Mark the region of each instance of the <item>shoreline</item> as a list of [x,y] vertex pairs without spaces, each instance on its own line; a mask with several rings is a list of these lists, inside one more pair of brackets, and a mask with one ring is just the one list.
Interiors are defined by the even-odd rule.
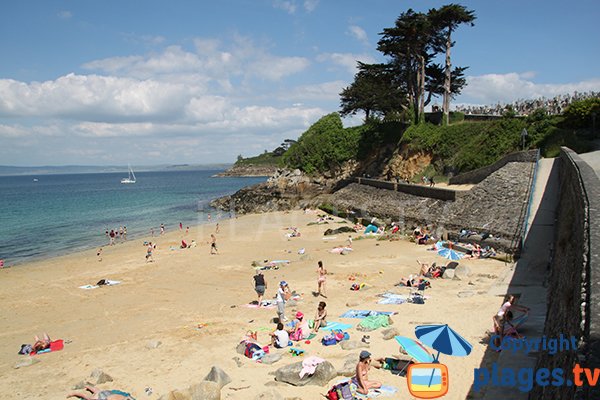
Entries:
[[[7,393],[6,399],[29,398],[63,398],[70,389],[98,367],[115,380],[100,387],[125,389],[137,398],[146,398],[145,387],[152,387],[156,398],[200,382],[213,365],[221,367],[233,380],[222,390],[223,398],[234,399],[253,398],[271,387],[283,397],[315,398],[329,388],[313,386],[300,388],[274,382],[270,372],[301,359],[279,350],[284,359],[272,365],[257,364],[235,352],[235,347],[248,330],[258,330],[259,342],[266,344],[276,310],[244,308],[244,304],[256,299],[252,283],[252,260],[290,259],[291,263],[276,270],[264,271],[268,286],[265,298],[272,298],[278,281],[285,280],[303,297],[296,306],[287,307],[288,318],[299,309],[312,319],[318,302],[325,299],[331,320],[357,324],[359,320],[340,320],[339,316],[350,308],[398,312],[392,318],[399,334],[414,338],[414,326],[427,323],[448,323],[473,345],[473,354],[465,358],[445,357],[442,361],[449,366],[452,382],[449,397],[465,398],[472,383],[473,368],[478,368],[487,346],[480,344],[502,299],[488,291],[509,267],[495,260],[464,260],[474,273],[469,280],[434,280],[426,293],[429,297],[425,304],[378,305],[377,294],[390,289],[404,295],[409,290],[393,286],[401,277],[419,271],[415,260],[442,261],[420,246],[404,241],[356,240],[349,255],[331,254],[330,249],[345,242],[345,234],[331,240],[323,240],[323,231],[341,224],[307,225],[316,219],[316,214],[293,211],[246,215],[222,221],[217,239],[219,255],[209,256],[210,247],[206,242],[215,229],[216,221],[191,228],[188,238],[197,240],[197,248],[169,250],[170,246],[179,244],[182,235],[177,229],[157,238],[155,262],[145,263],[145,238],[132,239],[123,245],[105,248],[102,262],[98,262],[95,251],[90,250],[26,264],[27,268],[0,269],[0,277],[5,284],[0,289],[0,299],[8,312],[0,320],[0,372],[5,378],[0,384],[0,392]],[[18,370],[12,367],[21,357],[16,354],[21,344],[46,331],[52,338],[70,341],[61,352],[38,356],[39,363]],[[327,347],[320,345],[321,331],[311,344],[299,345],[309,353],[327,359],[339,370],[347,359],[355,357],[359,350],[342,350],[339,345]],[[370,352],[376,357],[399,354],[395,340],[385,341],[378,330],[371,332]],[[322,259],[329,272],[327,280],[328,299],[314,298],[310,292],[316,290],[316,262]],[[397,387],[401,398],[408,394],[405,379],[374,369],[371,378]],[[78,289],[80,285],[93,284],[101,279],[119,280],[122,284],[91,290]],[[349,291],[351,273],[360,281],[369,285],[369,290]],[[298,227],[301,233],[299,238],[286,238],[289,227]],[[364,333],[350,328],[351,339],[359,342]],[[146,347],[150,341],[160,341],[162,345],[151,349]],[[55,379],[48,380],[45,371],[54,370]],[[306,250],[304,255],[297,254],[300,247]],[[462,292],[469,292],[471,296],[457,296]],[[230,388],[247,387],[236,392]],[[40,382],[36,387],[27,382]]]

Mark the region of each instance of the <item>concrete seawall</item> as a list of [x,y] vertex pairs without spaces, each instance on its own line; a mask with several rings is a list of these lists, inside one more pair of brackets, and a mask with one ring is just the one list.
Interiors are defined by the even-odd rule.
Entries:
[[[560,182],[559,204],[557,208],[557,215],[553,256],[549,269],[547,299],[547,315],[545,323],[544,333],[547,337],[574,336],[579,340],[578,352],[565,351],[552,355],[542,351],[538,357],[537,368],[563,368],[567,377],[572,378],[571,368],[578,362],[582,367],[595,368],[600,367],[600,181],[596,172],[575,153],[567,148],[561,148],[559,176]],[[536,386],[530,394],[530,399],[600,399],[600,387],[592,387],[585,385],[579,388],[574,385],[554,386],[550,385],[544,387]]]

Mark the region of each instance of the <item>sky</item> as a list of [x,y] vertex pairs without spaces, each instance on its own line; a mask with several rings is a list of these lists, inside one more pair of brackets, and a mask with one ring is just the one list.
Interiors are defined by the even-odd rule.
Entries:
[[[233,162],[239,154],[247,158],[275,148],[286,138],[296,139],[321,116],[340,110],[339,93],[353,81],[358,61],[373,63],[387,60],[376,49],[382,30],[393,26],[397,17],[410,8],[423,12],[450,3],[446,1],[408,0],[218,0],[210,1],[178,0],[5,0],[0,7],[0,165],[30,166],[49,165],[109,165],[200,164]],[[476,12],[475,26],[461,26],[455,33],[451,60],[455,66],[468,66],[466,87],[454,103],[487,105],[584,91],[600,91],[600,57],[597,22],[600,18],[600,1],[594,0],[560,1],[554,0],[454,1]],[[346,126],[361,124],[361,115],[343,120]]]

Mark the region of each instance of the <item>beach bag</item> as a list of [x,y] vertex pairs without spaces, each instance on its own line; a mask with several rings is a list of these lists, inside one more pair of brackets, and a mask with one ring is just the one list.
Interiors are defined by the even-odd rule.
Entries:
[[330,400],[353,400],[354,398],[350,387],[350,383],[347,381],[333,386],[328,392],[326,397]]
[[261,347],[258,345],[254,343],[250,342],[249,341],[246,345],[244,353],[245,356],[249,358],[253,358],[254,353],[258,351],[263,351]]
[[337,340],[335,336],[333,335],[327,335],[323,337],[321,341],[324,346],[328,346],[337,344]]

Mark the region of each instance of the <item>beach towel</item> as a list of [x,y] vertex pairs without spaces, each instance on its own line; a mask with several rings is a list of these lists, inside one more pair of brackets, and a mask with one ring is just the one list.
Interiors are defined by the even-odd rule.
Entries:
[[337,254],[341,254],[344,252],[348,252],[352,251],[352,248],[348,247],[337,247],[331,250],[330,249],[330,253]]
[[302,379],[305,375],[313,375],[317,368],[318,364],[323,363],[325,360],[321,358],[315,356],[311,356],[303,360],[302,365],[303,367],[298,376]]
[[88,285],[79,286],[80,289],[88,290],[95,289],[99,287],[98,285],[92,285],[88,284]]
[[377,389],[371,389],[367,395],[362,394],[357,392],[357,388],[355,384],[351,384],[351,388],[353,395],[359,398],[365,398],[388,397],[395,397],[395,395],[398,390],[398,388],[392,386],[384,385]]
[[276,307],[276,305],[272,304],[262,305],[262,307],[259,307],[258,304],[244,304],[240,306],[242,307],[258,309],[268,309],[268,310],[272,309]]
[[59,351],[63,349],[64,347],[64,341],[61,339],[50,342],[49,348],[35,352],[31,352],[30,355],[42,354],[51,352],[55,351]]
[[407,300],[405,296],[397,294],[389,293],[385,293],[380,296],[384,297],[377,302],[379,304],[402,304],[406,302]]
[[389,315],[378,315],[376,316],[369,316],[363,319],[358,326],[357,329],[363,331],[370,331],[375,330],[381,327],[386,327],[390,325],[389,319]]
[[326,326],[319,329],[324,330],[346,330],[352,328],[352,325],[339,322],[336,322],[328,321]]
[[361,310],[349,310],[340,316],[340,318],[365,318],[369,316],[386,315],[392,315],[395,313],[393,312],[383,311]]

